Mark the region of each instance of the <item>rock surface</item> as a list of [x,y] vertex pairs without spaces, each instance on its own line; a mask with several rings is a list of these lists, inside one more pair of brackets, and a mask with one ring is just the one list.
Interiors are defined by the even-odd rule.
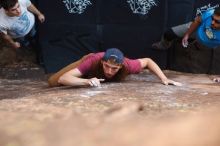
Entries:
[[[162,85],[158,79],[153,75],[147,72],[137,75],[131,75],[126,81],[119,83],[104,83],[100,88],[80,88],[64,87],[48,88],[45,76],[40,69],[31,70],[30,68],[19,72],[19,70],[7,70],[1,71],[0,88],[0,146],[101,146],[192,146],[220,146],[220,107],[220,84],[212,82],[212,76],[201,74],[190,74],[167,71],[164,72],[169,78],[183,83],[181,87]],[[27,73],[22,77],[23,72]]]

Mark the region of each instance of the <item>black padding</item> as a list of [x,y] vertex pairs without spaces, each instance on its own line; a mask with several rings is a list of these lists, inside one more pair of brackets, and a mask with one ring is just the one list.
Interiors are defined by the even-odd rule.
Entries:
[[[50,39],[45,41],[46,40],[41,40],[42,48],[44,63],[46,66],[46,70],[48,73],[51,72],[55,72],[62,68],[63,67],[77,60],[88,53],[102,51],[98,49],[100,48],[102,42],[100,40],[99,36],[93,31],[97,28],[94,26],[84,26],[84,28],[80,27],[81,31],[77,28],[80,26],[72,26],[72,29],[69,29],[69,31],[63,32],[59,35],[53,38],[50,35]],[[71,30],[74,29],[75,27],[75,30]],[[79,31],[74,31],[77,30]]]
[[96,0],[91,0],[92,5],[81,14],[70,14],[67,10],[62,1],[45,2],[44,0],[38,0],[39,5],[44,12],[47,19],[45,23],[40,26],[39,35],[39,39],[42,49],[45,67],[47,72],[55,72],[66,65],[80,58],[87,53],[103,51],[111,47],[116,47],[122,50],[129,58],[150,57],[155,58],[162,67],[166,67],[166,60],[164,60],[164,53],[157,52],[157,56],[161,56],[161,58],[157,58],[155,56],[155,51],[152,52],[151,45],[155,40],[161,36],[164,29],[166,17],[165,6],[166,1],[157,2],[157,6],[152,7],[149,11],[147,15],[134,14],[132,11],[128,2],[123,0],[114,0],[110,1]]
[[[151,47],[152,44],[160,40],[163,34],[169,27],[188,22],[194,18],[197,8],[210,4],[212,6],[218,3],[218,0],[208,0],[204,1],[198,0],[153,0],[149,1],[143,0],[143,2],[155,2],[157,6],[152,6],[149,10],[147,14],[143,15],[133,13],[131,7],[128,2],[133,0],[89,0],[92,4],[87,6],[83,13],[77,14],[69,13],[63,1],[66,0],[37,0],[38,8],[45,14],[46,20],[44,24],[39,24],[39,42],[41,47],[45,68],[48,73],[57,71],[66,65],[80,58],[84,55],[93,52],[105,51],[108,47],[116,47],[122,50],[127,57],[134,58],[149,57],[153,59],[158,63],[160,67],[164,69],[168,66],[172,69],[190,72],[207,72],[212,71],[208,69],[211,63],[211,53],[206,50],[198,50],[194,46],[190,53],[185,51],[178,43],[174,46],[178,48],[167,56],[167,51],[163,51],[153,50]],[[216,60],[219,56],[214,56]],[[170,58],[175,61],[169,61]],[[173,35],[169,35],[169,37],[173,37]]]
[[185,72],[198,73],[210,73],[212,69],[214,66],[212,65],[213,53],[213,49],[209,48],[206,47],[201,45],[195,41],[190,43],[190,45],[186,48],[183,47],[181,43],[181,40],[176,40],[173,45],[169,51],[169,69]]
[[212,64],[212,68],[210,72],[212,74],[220,74],[220,47],[213,49],[213,55]]

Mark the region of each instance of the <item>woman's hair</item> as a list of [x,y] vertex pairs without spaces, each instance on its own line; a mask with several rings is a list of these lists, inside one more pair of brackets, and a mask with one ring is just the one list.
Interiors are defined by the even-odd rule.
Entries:
[[0,6],[4,8],[5,10],[9,10],[9,9],[14,7],[16,4],[17,2],[18,4],[18,0],[0,0]]
[[94,78],[92,77],[101,78],[105,79],[105,81],[111,82],[124,80],[127,75],[129,74],[128,71],[122,63],[122,66],[118,72],[110,79],[106,79],[104,73],[103,66],[101,60],[95,63],[93,63],[92,67],[88,75],[88,78]]

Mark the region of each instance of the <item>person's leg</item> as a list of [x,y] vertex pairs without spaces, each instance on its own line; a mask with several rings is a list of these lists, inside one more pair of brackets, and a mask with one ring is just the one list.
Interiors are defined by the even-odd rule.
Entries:
[[51,76],[50,77],[48,80],[48,83],[50,87],[60,86],[59,82],[58,84],[59,77],[63,75],[65,73],[75,68],[80,65],[80,63],[84,60],[90,55],[93,53],[91,53],[89,54],[84,56],[79,60],[70,64]]
[[35,38],[36,32],[35,24],[32,29],[30,31],[27,36],[28,37],[32,39],[34,36]]
[[182,24],[171,28],[176,35],[181,38],[185,35],[185,33],[189,28],[192,22],[187,22],[189,23]]
[[29,41],[26,41],[28,40],[24,37],[19,37],[21,38],[17,38],[14,40],[18,42],[22,45],[20,46],[23,47],[25,46],[25,47],[29,45]]
[[16,41],[18,41],[21,45],[21,46],[25,47],[29,46],[32,41],[34,41],[34,38],[36,34],[36,30],[34,25],[33,27],[28,34],[23,37],[17,38],[16,37]]
[[175,39],[183,37],[185,33],[189,28],[189,27],[191,24],[191,22],[188,23],[180,25],[170,28],[167,30],[166,30],[161,39],[162,40],[151,45],[155,49],[162,50],[166,50],[170,47],[171,47],[172,44]]
[[172,28],[168,29],[163,35],[162,39],[164,39],[166,41],[171,41],[177,38],[178,38],[177,34],[174,32]]
[[31,28],[30,32],[25,36],[26,40],[30,43],[25,47],[29,46],[35,49],[37,49],[36,46],[37,48],[36,36],[36,32],[37,34],[35,26],[35,24],[32,29]]
[[153,44],[152,43],[152,48],[159,50],[166,50],[171,47],[173,40],[175,40],[177,37],[178,39],[178,37],[171,28],[166,31],[165,32],[162,37],[160,41]]

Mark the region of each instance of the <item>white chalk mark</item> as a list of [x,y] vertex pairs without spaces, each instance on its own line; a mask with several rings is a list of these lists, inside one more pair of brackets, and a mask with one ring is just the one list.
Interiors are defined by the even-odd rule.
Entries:
[[103,93],[105,91],[89,91],[85,93],[80,95],[82,97],[90,98],[90,97]]

